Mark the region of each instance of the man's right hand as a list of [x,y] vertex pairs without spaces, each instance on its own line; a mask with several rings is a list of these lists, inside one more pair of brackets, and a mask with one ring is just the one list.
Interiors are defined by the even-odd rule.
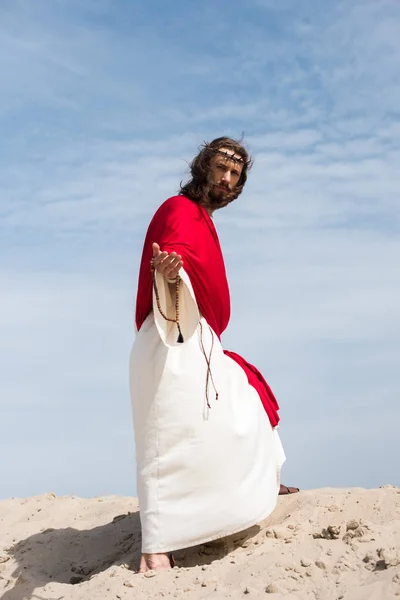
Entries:
[[160,246],[156,243],[152,243],[153,253],[153,264],[156,270],[162,275],[166,278],[172,280],[176,279],[180,269],[183,265],[182,257],[175,252],[168,253],[160,250]]

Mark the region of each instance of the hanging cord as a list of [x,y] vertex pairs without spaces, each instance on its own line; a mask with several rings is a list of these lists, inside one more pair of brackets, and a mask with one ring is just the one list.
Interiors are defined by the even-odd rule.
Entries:
[[181,279],[178,274],[175,281],[175,318],[170,318],[166,316],[161,307],[158,288],[156,280],[156,270],[154,266],[154,262],[152,258],[151,263],[151,268],[153,285],[158,309],[162,317],[167,321],[171,322],[176,323],[178,330],[178,336],[177,343],[183,343],[184,339],[181,330],[179,319],[179,305],[180,285]]
[[210,378],[215,392],[215,399],[218,400],[218,393],[215,385],[214,380],[211,369],[211,361],[212,353],[214,345],[214,334],[210,326],[209,328],[212,338],[210,353],[209,358],[207,355],[204,347],[203,340],[203,328],[202,323],[203,322],[199,321],[200,329],[200,343],[201,349],[207,363],[206,389],[206,398],[207,406],[210,410],[211,406],[209,400],[208,391]]

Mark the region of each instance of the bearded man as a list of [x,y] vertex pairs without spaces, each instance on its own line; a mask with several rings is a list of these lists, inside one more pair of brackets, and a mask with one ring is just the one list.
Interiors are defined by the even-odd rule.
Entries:
[[[136,309],[137,333],[130,358],[130,384],[135,433],[138,493],[142,531],[142,557],[139,571],[171,568],[171,551],[200,544],[244,530],[265,518],[274,510],[280,490],[280,473],[285,456],[277,431],[279,407],[269,386],[259,371],[237,354],[223,349],[220,340],[230,318],[230,298],[223,257],[213,219],[213,212],[226,206],[240,195],[246,182],[251,160],[243,145],[227,136],[204,145],[191,164],[191,180],[180,189],[180,194],[165,201],[156,212],[149,226],[145,240],[139,276]],[[298,488],[285,488],[286,492],[295,492]]]

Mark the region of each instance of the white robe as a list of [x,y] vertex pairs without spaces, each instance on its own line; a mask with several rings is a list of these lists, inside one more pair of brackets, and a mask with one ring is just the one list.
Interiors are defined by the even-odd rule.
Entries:
[[[137,334],[130,357],[130,387],[134,422],[137,469],[137,485],[142,531],[142,553],[167,552],[207,542],[246,529],[267,517],[275,509],[280,483],[280,472],[285,456],[276,428],[272,428],[257,392],[248,382],[246,374],[236,362],[224,354],[219,340],[199,313],[188,274],[181,268],[180,320],[184,343],[177,343],[178,334],[176,324],[167,322],[158,311],[153,291],[153,309]],[[175,316],[175,290],[157,273],[157,281],[162,309],[170,318]],[[207,363],[200,345],[200,338],[209,357],[213,338],[211,370],[219,398],[215,400],[215,392],[210,379],[208,388],[209,409],[206,400]]]

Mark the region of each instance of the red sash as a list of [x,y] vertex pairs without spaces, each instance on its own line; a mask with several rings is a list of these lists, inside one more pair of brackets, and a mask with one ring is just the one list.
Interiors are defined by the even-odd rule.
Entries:
[[[218,236],[211,218],[203,207],[183,196],[175,196],[164,202],[156,212],[149,226],[145,239],[139,275],[136,309],[136,323],[138,331],[152,309],[152,281],[150,264],[153,254],[152,243],[157,241],[162,251],[176,252],[182,256],[185,270],[189,275],[199,309],[201,314],[219,338],[228,325],[230,317],[230,297],[224,262]],[[279,423],[278,411],[279,407],[272,391],[260,372],[243,358],[234,352],[224,351],[224,353],[239,364],[245,372],[249,382],[257,391],[273,427]]]

